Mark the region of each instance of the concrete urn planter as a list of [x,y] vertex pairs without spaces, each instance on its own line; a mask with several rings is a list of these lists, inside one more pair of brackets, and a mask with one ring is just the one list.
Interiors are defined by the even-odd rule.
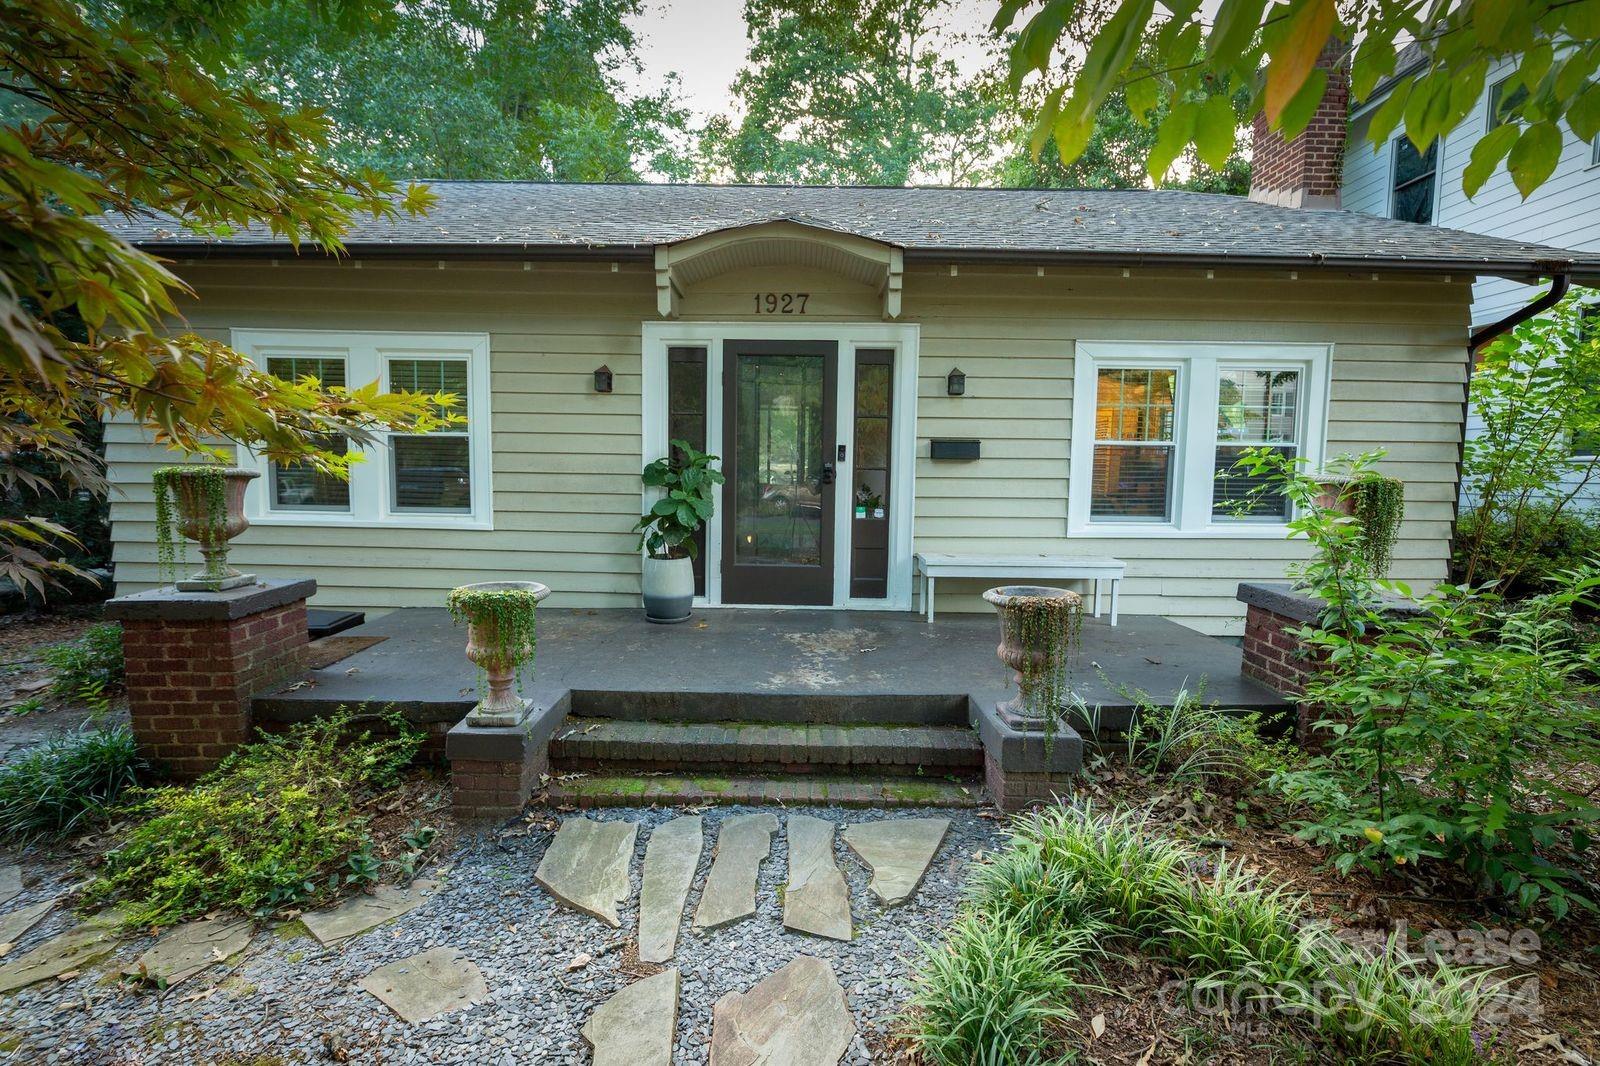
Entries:
[[1356,479],[1348,475],[1336,474],[1324,474],[1316,476],[1320,491],[1313,501],[1316,507],[1335,511],[1348,517],[1354,517],[1356,509],[1355,495],[1348,491]]
[[[255,575],[241,573],[228,564],[228,543],[250,526],[244,512],[244,495],[249,482],[261,476],[258,471],[233,467],[222,468],[198,466],[172,469],[163,482],[175,512],[177,532],[199,545],[204,561],[203,569],[187,578],[174,581],[179,591],[223,591],[254,583]],[[221,481],[219,502],[211,493],[218,477]]]
[[671,624],[685,621],[690,617],[695,588],[693,561],[688,557],[669,559],[645,555],[642,567],[642,594],[647,621],[660,624]]
[[523,699],[514,691],[516,672],[519,666],[532,660],[534,652],[531,637],[524,638],[517,647],[503,634],[500,616],[480,607],[482,600],[474,597],[475,593],[512,593],[531,611],[550,594],[549,586],[529,580],[472,584],[453,591],[451,602],[452,613],[468,622],[466,656],[486,674],[486,692],[466,718],[467,725],[483,727],[517,726],[526,716],[533,701]]
[[1042,702],[1056,695],[1048,681],[1066,668],[1073,635],[1082,615],[1082,599],[1077,593],[1057,587],[1018,585],[988,589],[982,597],[996,609],[1002,633],[996,656],[1013,671],[1019,695],[996,706],[1001,719],[1014,729],[1043,730],[1050,719]]

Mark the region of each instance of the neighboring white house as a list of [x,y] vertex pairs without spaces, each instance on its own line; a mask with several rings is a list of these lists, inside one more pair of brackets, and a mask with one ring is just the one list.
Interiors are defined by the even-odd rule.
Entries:
[[[1515,78],[1515,64],[1507,61],[1492,69],[1483,94],[1464,120],[1425,152],[1418,152],[1401,130],[1375,149],[1368,141],[1368,123],[1394,85],[1394,78],[1381,84],[1368,99],[1352,103],[1339,206],[1346,210],[1580,250],[1600,250],[1600,141],[1582,142],[1564,125],[1565,142],[1559,163],[1552,177],[1524,201],[1503,165],[1470,200],[1463,191],[1462,175],[1476,141],[1501,121],[1497,116],[1526,91]],[[1495,322],[1529,302],[1549,284],[1533,286],[1498,277],[1480,277],[1475,285],[1472,313],[1474,329]],[[1421,53],[1413,49],[1403,54],[1395,77],[1403,76],[1421,65]],[[1467,432],[1470,437],[1482,429],[1475,412],[1469,411]],[[1600,487],[1591,486],[1590,495],[1600,503]]]

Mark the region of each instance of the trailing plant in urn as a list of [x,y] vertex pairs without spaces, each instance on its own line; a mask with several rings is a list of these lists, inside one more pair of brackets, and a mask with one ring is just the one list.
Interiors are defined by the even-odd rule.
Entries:
[[228,542],[250,525],[243,513],[243,498],[247,483],[260,475],[256,471],[212,465],[162,467],[152,474],[152,485],[155,505],[158,563],[163,577],[174,577],[185,556],[184,543],[176,534],[199,543],[205,563],[204,569],[190,578],[176,581],[177,588],[187,591],[220,591],[253,582],[254,575],[242,574],[227,565]]
[[455,588],[446,599],[453,620],[468,624],[467,657],[479,667],[482,698],[468,715],[468,724],[482,726],[514,726],[523,719],[529,703],[512,693],[514,681],[520,687],[520,670],[534,661],[536,642],[536,605],[550,594],[549,587],[537,582],[489,582]]
[[1001,626],[1001,641],[996,651],[999,658],[1014,671],[1020,694],[997,708],[1003,718],[1016,728],[1044,728],[1047,745],[1057,730],[1061,709],[1071,697],[1070,676],[1071,657],[1081,639],[1082,599],[1075,593],[1059,588],[1036,586],[1004,586],[986,591],[983,598],[997,609]]
[[1354,515],[1363,533],[1363,556],[1370,575],[1382,578],[1389,568],[1400,525],[1404,515],[1404,485],[1399,479],[1369,469],[1357,477],[1352,486],[1354,497]]

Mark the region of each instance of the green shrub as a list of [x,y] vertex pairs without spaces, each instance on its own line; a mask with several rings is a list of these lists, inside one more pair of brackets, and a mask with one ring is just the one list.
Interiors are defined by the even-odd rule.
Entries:
[[1197,992],[1226,992],[1270,1009],[1341,1052],[1340,1061],[1395,1061],[1451,1066],[1478,1061],[1472,1030],[1502,989],[1492,975],[1425,963],[1392,941],[1387,951],[1367,952],[1308,922],[1299,897],[1259,883],[1240,866],[1223,861],[1211,868],[1202,854],[1151,832],[1141,815],[1127,811],[1100,815],[1084,804],[1042,811],[1013,822],[1011,840],[999,854],[975,868],[961,915],[943,945],[926,948],[910,1012],[912,1039],[930,1060],[941,1064],[1061,1061],[1059,1024],[1073,1016],[1069,997],[1083,988],[1101,954],[1134,946],[1183,970]]
[[124,725],[55,736],[0,767],[0,840],[11,842],[67,835],[97,820],[146,770],[130,730]]
[[99,711],[109,707],[109,696],[123,684],[125,669],[121,627],[115,623],[101,623],[91,627],[77,640],[47,647],[41,655],[54,674],[51,687],[52,694],[86,703]]
[[240,749],[192,787],[160,789],[143,796],[133,812],[144,819],[107,858],[86,896],[92,903],[121,903],[129,925],[167,925],[219,908],[237,908],[253,914],[326,902],[350,885],[375,881],[366,813],[380,794],[394,786],[425,738],[395,714],[385,719],[396,735],[379,737],[354,728],[353,716],[344,710],[334,717],[300,724],[282,736],[268,736]]
[[[1274,774],[1269,787],[1308,808],[1298,830],[1304,838],[1337,849],[1336,867],[1387,872],[1426,863],[1454,865],[1475,881],[1479,890],[1561,919],[1574,905],[1595,909],[1588,884],[1594,825],[1600,818],[1594,797],[1570,786],[1600,763],[1600,644],[1586,643],[1574,621],[1579,610],[1593,611],[1600,592],[1600,566],[1590,562],[1560,575],[1538,596],[1508,603],[1488,588],[1444,585],[1417,598],[1402,584],[1376,581],[1362,566],[1360,534],[1349,518],[1314,504],[1319,484],[1270,450],[1250,455],[1298,506],[1290,531],[1309,540],[1313,555],[1291,570],[1298,583],[1322,603],[1321,615],[1296,636],[1324,666],[1311,677],[1302,698],[1328,715],[1316,725],[1332,737],[1327,752],[1303,766]],[[1409,599],[1410,612],[1395,613],[1385,593]]]
[[1475,582],[1498,581],[1498,592],[1509,598],[1521,598],[1547,591],[1555,576],[1600,559],[1600,516],[1567,508],[1558,510],[1553,504],[1528,503],[1519,518],[1486,518],[1482,509],[1463,513],[1457,524],[1452,557],[1452,580],[1465,581],[1469,561],[1476,556]]

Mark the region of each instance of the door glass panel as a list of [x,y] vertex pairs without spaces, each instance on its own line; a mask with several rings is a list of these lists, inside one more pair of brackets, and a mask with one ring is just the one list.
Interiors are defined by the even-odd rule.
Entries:
[[[707,349],[702,346],[672,346],[668,350],[668,441],[684,440],[702,453],[707,447],[706,419],[707,413]],[[695,577],[695,594],[701,596],[706,594],[706,528],[703,524],[692,537],[696,549],[692,564]]]
[[735,563],[748,564],[817,566],[821,564],[823,511],[824,425],[825,364],[823,357],[806,355],[739,356],[735,367],[738,411],[734,496]]

